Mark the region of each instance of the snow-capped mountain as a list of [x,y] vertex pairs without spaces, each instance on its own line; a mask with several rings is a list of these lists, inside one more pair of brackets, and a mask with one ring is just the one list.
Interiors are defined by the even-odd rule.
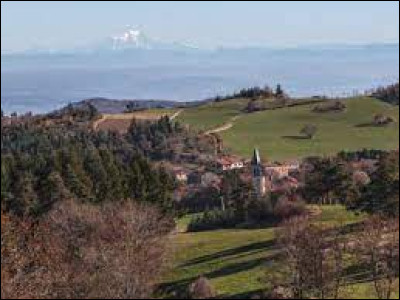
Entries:
[[184,43],[178,42],[170,42],[162,41],[157,39],[151,38],[142,31],[136,28],[129,27],[126,31],[119,35],[112,37],[107,40],[105,45],[106,47],[115,51],[122,50],[134,49],[155,50],[192,50],[197,48]]
[[154,42],[149,38],[141,31],[137,29],[129,29],[121,35],[116,36],[111,38],[112,42],[112,48],[113,50],[117,50],[129,48],[139,48],[150,49],[154,47]]
[[127,27],[127,29],[121,33],[111,37],[105,38],[103,40],[78,47],[70,48],[34,48],[18,52],[11,52],[2,50],[1,56],[18,54],[27,55],[49,55],[66,54],[70,55],[79,54],[91,54],[109,52],[111,53],[116,52],[123,52],[131,50],[141,50],[178,51],[186,51],[199,50],[201,49],[187,43],[165,41],[158,39],[152,38],[147,35],[141,30],[134,27]]

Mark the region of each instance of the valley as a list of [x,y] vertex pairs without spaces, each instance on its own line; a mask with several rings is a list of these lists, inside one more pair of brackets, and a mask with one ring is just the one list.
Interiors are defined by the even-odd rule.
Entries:
[[58,1],[1,1],[1,299],[395,299],[400,300],[400,221],[399,180],[400,176],[399,1]]

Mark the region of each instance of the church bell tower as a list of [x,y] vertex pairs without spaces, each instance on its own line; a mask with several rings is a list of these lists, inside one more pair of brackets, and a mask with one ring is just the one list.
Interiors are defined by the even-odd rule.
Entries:
[[266,194],[266,178],[264,173],[264,169],[262,163],[259,151],[258,149],[255,149],[251,163],[252,169],[253,182],[253,186],[255,193],[258,198],[263,198]]

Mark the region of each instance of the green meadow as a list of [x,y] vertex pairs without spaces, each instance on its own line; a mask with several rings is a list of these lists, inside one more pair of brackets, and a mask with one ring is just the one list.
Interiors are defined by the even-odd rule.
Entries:
[[[239,116],[233,123],[233,127],[221,133],[225,146],[234,153],[246,157],[250,156],[254,148],[258,147],[265,158],[271,160],[287,160],[301,158],[312,155],[326,155],[335,154],[343,150],[359,150],[364,148],[385,149],[399,149],[399,107],[390,105],[372,98],[362,97],[343,100],[347,107],[344,112],[317,113],[312,111],[313,105],[303,105],[248,114],[242,112],[247,102],[246,100],[235,100],[211,104],[187,110],[179,117],[180,121],[200,130],[215,128]],[[379,127],[368,125],[376,114],[382,114],[393,117],[397,122],[385,127]],[[316,136],[310,140],[302,138],[300,131],[306,124],[314,124],[318,129]]]
[[[172,265],[162,284],[162,290],[172,298],[174,296],[168,292],[179,290],[185,290],[189,284],[200,276],[206,276],[211,282],[221,297],[232,299],[250,298],[253,294],[268,287],[268,279],[277,274],[282,267],[281,251],[275,242],[275,228],[266,228],[264,229],[243,229],[221,230],[197,233],[180,233],[173,236],[172,240],[175,254]],[[316,218],[315,222],[324,226],[350,226],[363,220],[363,216],[357,215],[347,211],[341,206],[322,207],[322,214]],[[375,299],[372,282],[366,281],[354,281],[349,277],[349,283],[343,295],[350,299],[362,298],[369,299]],[[181,232],[188,223],[190,217],[186,217],[179,221]],[[351,275],[356,277],[357,273]]]

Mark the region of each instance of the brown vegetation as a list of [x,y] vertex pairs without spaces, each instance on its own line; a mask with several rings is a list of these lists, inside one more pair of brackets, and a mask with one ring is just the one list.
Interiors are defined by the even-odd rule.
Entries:
[[341,299],[344,291],[348,284],[353,282],[355,275],[360,280],[371,281],[374,285],[377,299],[392,299],[396,290],[396,280],[399,275],[399,220],[374,216],[359,226],[354,226],[351,234],[338,228],[323,228],[312,223],[308,218],[300,217],[292,218],[284,223],[282,227],[277,230],[277,240],[283,250],[286,269],[281,270],[284,279],[279,278],[270,294],[280,298],[307,299]]
[[355,238],[354,247],[354,252],[358,258],[358,260],[365,268],[371,272],[371,278],[374,284],[376,294],[379,299],[391,299],[395,293],[396,287],[396,279],[399,275],[399,219],[385,219],[378,217],[374,217],[367,221],[362,232],[358,233]]
[[105,114],[100,118],[93,123],[93,129],[97,130],[118,132],[123,134],[127,132],[133,120],[142,121],[156,121],[165,116],[169,114],[160,112],[160,113],[149,111],[142,111],[138,112],[119,114]]
[[1,219],[1,235],[2,239],[1,250],[1,299],[20,299],[25,298],[44,299],[67,298],[76,299],[89,298],[142,299],[150,296],[154,285],[162,270],[166,253],[166,236],[171,228],[171,222],[163,217],[154,209],[136,204],[128,203],[118,205],[97,207],[77,204],[73,202],[64,202],[41,219],[35,221],[23,220],[2,214]]
[[316,105],[313,109],[313,112],[320,113],[338,112],[342,112],[345,111],[346,107],[346,106],[343,102],[339,101],[330,101]]
[[378,126],[386,126],[395,122],[394,118],[380,114],[376,114],[378,115],[375,115],[373,121],[373,125]]
[[211,299],[216,297],[216,293],[210,282],[204,277],[200,277],[194,282],[189,286],[189,298],[192,299]]
[[328,237],[326,230],[314,225],[307,218],[301,217],[299,218],[293,218],[283,224],[283,226],[278,232],[278,240],[284,252],[287,262],[289,278],[287,285],[290,289],[291,293],[295,299],[303,299],[311,297],[318,297],[318,299],[339,299],[340,291],[343,284],[342,277],[344,264],[343,243],[339,235],[334,234]]

